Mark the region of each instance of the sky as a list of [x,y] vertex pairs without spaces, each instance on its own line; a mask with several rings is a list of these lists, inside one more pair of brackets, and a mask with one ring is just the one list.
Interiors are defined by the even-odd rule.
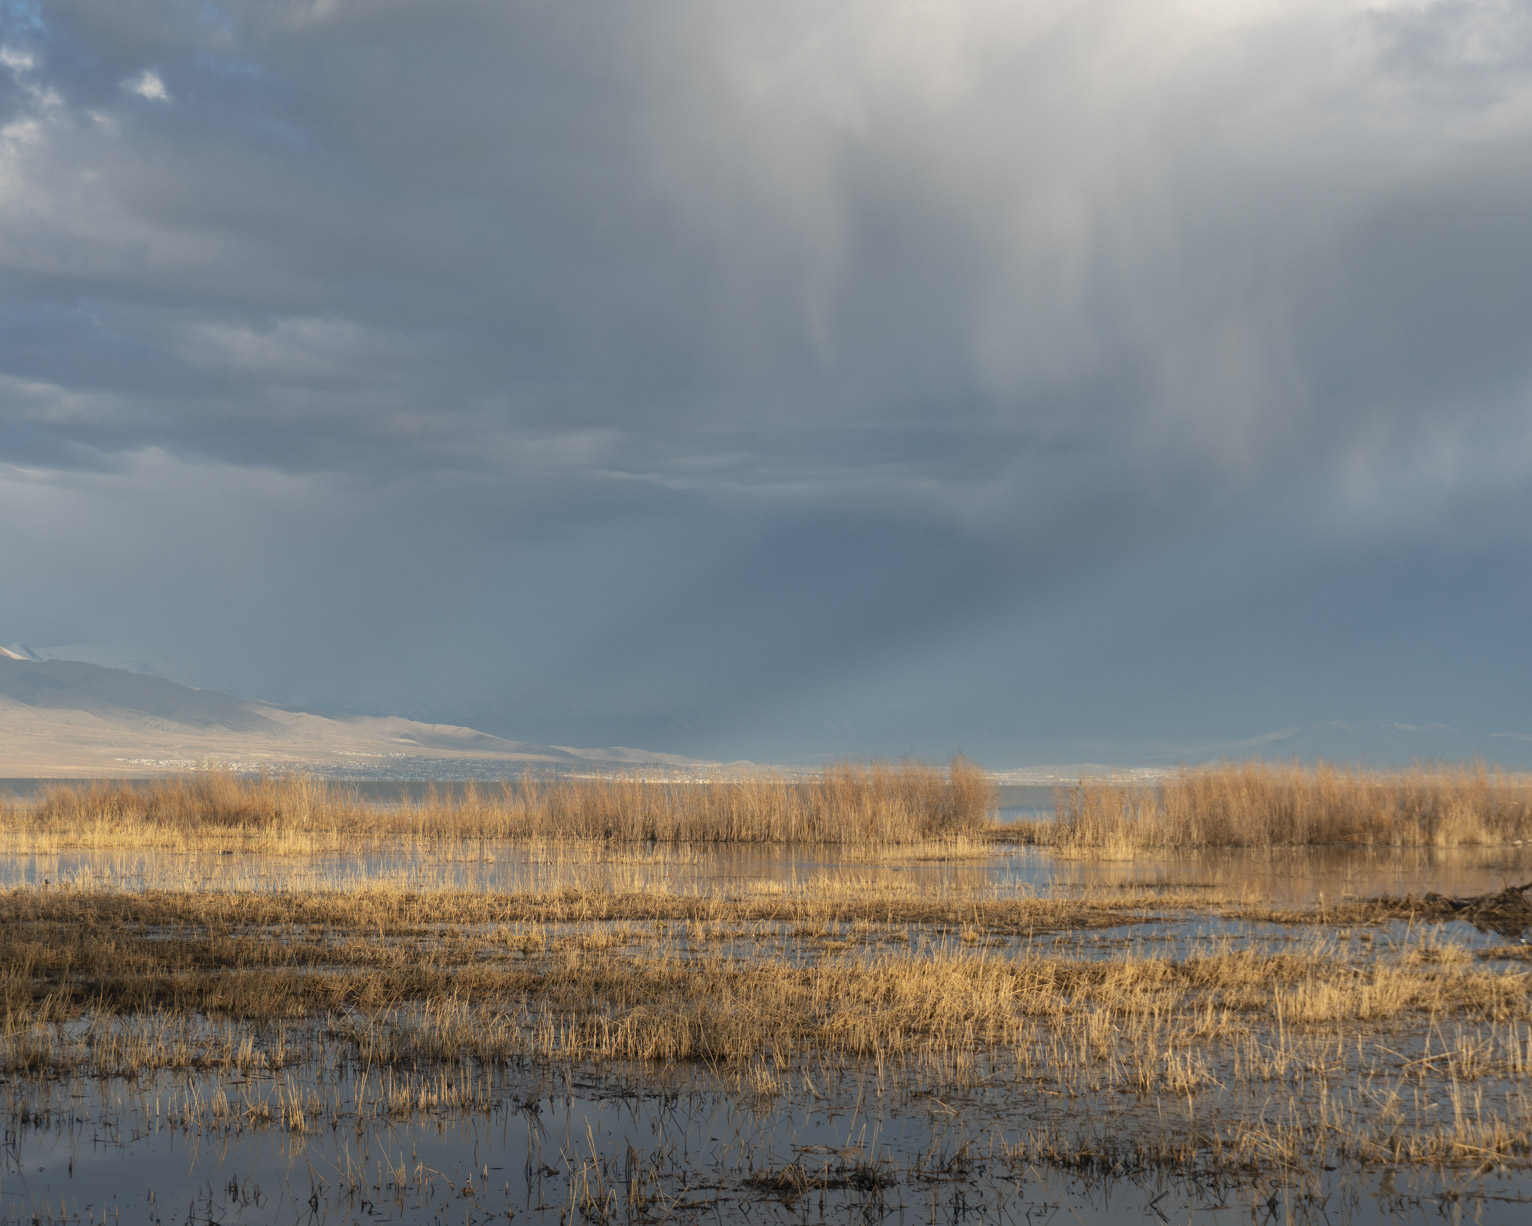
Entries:
[[537,0],[0,0],[0,636],[275,702],[468,724],[520,739],[786,761],[829,755],[969,755],[997,767],[1137,744],[1224,741],[1318,720],[1438,722],[1484,733],[1532,728],[1532,7],[1518,0],[775,0],[759,4]]

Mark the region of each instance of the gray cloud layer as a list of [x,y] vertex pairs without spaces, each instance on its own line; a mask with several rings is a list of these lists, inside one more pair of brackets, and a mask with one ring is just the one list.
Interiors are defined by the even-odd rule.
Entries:
[[0,545],[0,616],[25,637],[132,642],[189,678],[264,696],[477,720],[502,731],[736,753],[970,748],[1003,760],[1034,742],[1108,730],[1253,732],[1282,720],[1360,716],[1527,723],[1506,671],[1524,677],[1532,431],[1532,18],[1518,3],[868,3],[775,5],[334,2],[234,4],[53,1],[4,9],[0,85]]

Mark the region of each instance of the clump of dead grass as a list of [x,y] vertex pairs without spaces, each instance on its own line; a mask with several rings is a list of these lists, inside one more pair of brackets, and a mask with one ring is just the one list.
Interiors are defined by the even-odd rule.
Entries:
[[1252,762],[1185,769],[1156,785],[1108,779],[1088,779],[1056,791],[1057,822],[1031,830],[1033,838],[1063,846],[1108,849],[1370,844],[1403,847],[1448,847],[1504,844],[1532,838],[1532,777],[1492,770],[1483,765],[1421,765],[1401,772],[1378,772],[1321,764],[1311,767]]

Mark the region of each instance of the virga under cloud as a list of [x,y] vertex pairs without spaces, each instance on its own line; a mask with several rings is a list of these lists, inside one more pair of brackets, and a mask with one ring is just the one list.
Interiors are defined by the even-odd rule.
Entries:
[[659,748],[743,754],[970,749],[1001,760],[1038,741],[1090,734],[1201,735],[1341,716],[1523,725],[1532,458],[1532,15],[1515,3],[785,3],[773,5],[484,3],[100,4],[8,4],[0,30],[0,612],[9,633],[46,641],[127,643],[186,678],[268,697],[468,720],[537,739],[647,740]]

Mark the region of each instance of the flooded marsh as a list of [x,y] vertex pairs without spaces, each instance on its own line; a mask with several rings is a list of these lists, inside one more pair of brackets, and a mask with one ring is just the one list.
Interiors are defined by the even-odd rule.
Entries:
[[0,1222],[976,1221],[1521,1220],[1532,1192],[1532,958],[1516,934],[1460,901],[1532,879],[1522,847],[1207,848],[1119,857],[956,834],[902,844],[825,845],[403,838],[310,856],[234,849],[32,845],[15,829],[0,865]]

